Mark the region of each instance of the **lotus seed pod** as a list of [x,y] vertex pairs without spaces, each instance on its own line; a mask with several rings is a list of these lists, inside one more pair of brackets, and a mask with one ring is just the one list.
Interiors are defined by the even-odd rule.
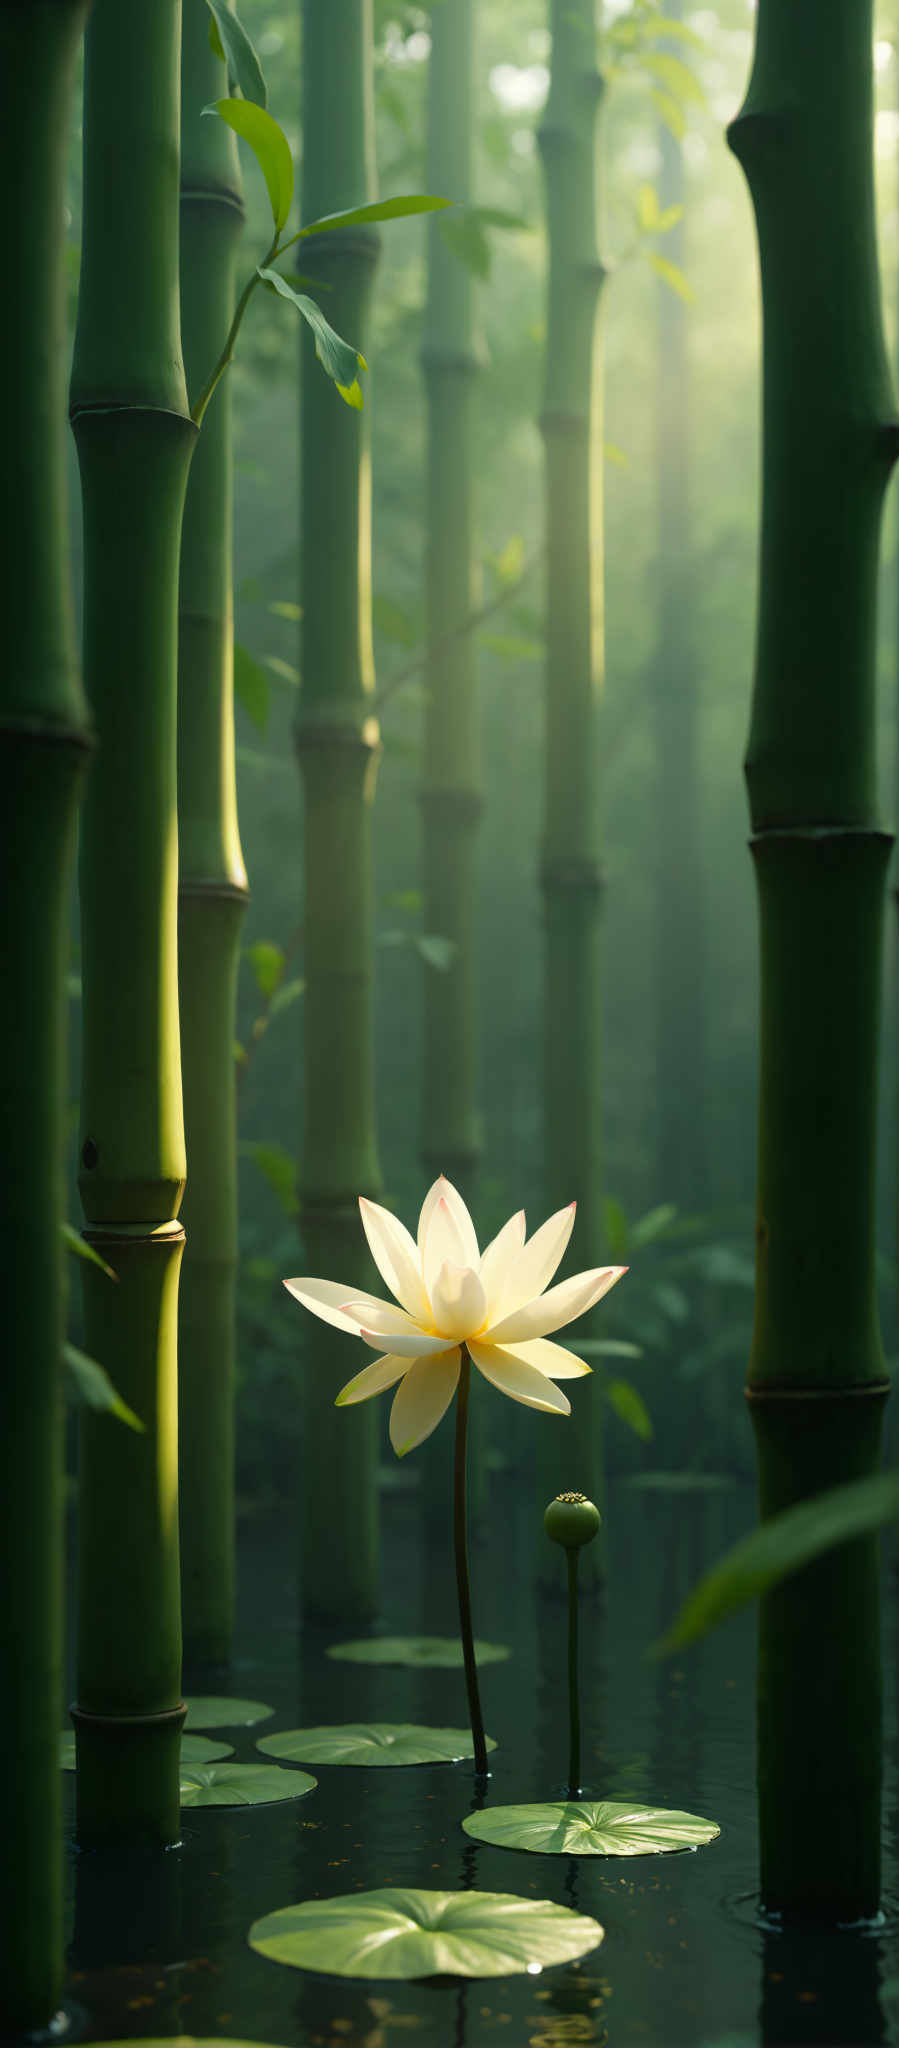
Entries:
[[570,1549],[580,1547],[593,1539],[599,1530],[601,1518],[597,1507],[580,1492],[565,1492],[551,1502],[544,1513],[544,1528],[550,1539]]

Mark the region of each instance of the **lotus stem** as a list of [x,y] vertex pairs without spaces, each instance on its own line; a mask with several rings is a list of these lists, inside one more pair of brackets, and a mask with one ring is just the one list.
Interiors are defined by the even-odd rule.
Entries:
[[454,1481],[454,1538],[456,1579],[460,1629],[476,1774],[487,1776],[487,1754],[473,1638],[467,1532],[467,1500],[466,1495],[468,1414],[471,1362],[467,1347],[463,1345],[461,1369],[457,1394]]
[[580,1792],[581,1742],[578,1670],[578,1587],[577,1582],[579,1547],[566,1547],[566,1557],[568,1577],[568,1682],[569,1704],[569,1750],[568,1799],[578,1799]]

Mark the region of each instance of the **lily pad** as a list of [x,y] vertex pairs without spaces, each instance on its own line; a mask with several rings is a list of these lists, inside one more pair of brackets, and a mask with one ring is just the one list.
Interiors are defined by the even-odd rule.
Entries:
[[188,1712],[184,1728],[191,1730],[221,1727],[245,1727],[253,1725],[273,1715],[274,1709],[266,1704],[251,1700],[203,1696],[193,1696],[186,1700]]
[[411,1979],[443,1974],[480,1978],[540,1973],[546,1967],[580,1958],[601,1943],[604,1931],[597,1921],[550,1902],[477,1891],[454,1892],[392,1888],[311,1900],[271,1913],[252,1924],[249,1945],[275,1962],[341,1976],[383,1979]]
[[[233,1745],[212,1741],[201,1735],[183,1734],[181,1741],[180,1760],[183,1765],[210,1763],[230,1757],[234,1754]],[[75,1771],[76,1765],[75,1735],[71,1730],[60,1735],[60,1764],[63,1769]]]
[[717,1823],[677,1810],[656,1809],[628,1802],[601,1801],[597,1802],[556,1802],[488,1808],[468,1816],[461,1824],[465,1832],[476,1839],[501,1847],[540,1853],[589,1856],[634,1856],[693,1848],[708,1843],[721,1833]]
[[181,1807],[256,1805],[297,1798],[314,1789],[318,1780],[304,1772],[290,1771],[276,1766],[226,1763],[181,1769]]
[[[336,1660],[367,1664],[421,1668],[463,1669],[463,1655],[460,1640],[455,1637],[421,1636],[417,1637],[381,1637],[355,1640],[330,1646],[327,1651],[328,1657]],[[510,1653],[506,1646],[476,1640],[474,1646],[477,1663],[483,1665],[506,1660]]]
[[[256,1747],[267,1754],[293,1762],[361,1766],[389,1766],[449,1763],[473,1757],[473,1744],[469,1729],[381,1723],[347,1724],[301,1728],[260,1739]],[[496,1742],[487,1737],[487,1750],[496,1749]]]

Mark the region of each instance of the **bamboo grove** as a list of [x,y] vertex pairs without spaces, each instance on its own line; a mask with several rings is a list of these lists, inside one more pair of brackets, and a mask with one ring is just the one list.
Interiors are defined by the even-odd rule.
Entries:
[[[401,1170],[447,1175],[474,1207],[497,1200],[484,1067],[485,846],[493,798],[479,635],[491,367],[481,328],[490,293],[483,228],[517,221],[475,203],[491,172],[478,132],[486,9],[479,0],[434,0],[414,172],[379,203],[375,92],[383,13],[369,0],[296,0],[301,56],[300,233],[290,230],[294,165],[234,0],[0,0],[12,272],[31,281],[1,330],[10,408],[0,749],[8,890],[3,973],[19,996],[5,1018],[3,1247],[11,1297],[3,1487],[10,1637],[19,1646],[2,1720],[18,1768],[10,1787],[1,2015],[10,2035],[48,2028],[64,1994],[59,1733],[63,1715],[64,1407],[67,1312],[108,1394],[79,1410],[75,1635],[76,1837],[81,1848],[170,1847],[181,1839],[182,1644],[189,1672],[226,1671],[233,1652],[236,1589],[235,1390],[258,1366],[238,1326],[239,1223],[235,1036],[248,881],[238,828],[232,378],[254,292],[254,341],[290,298],[301,315],[296,385],[299,530],[288,610],[301,612],[300,680],[292,719],[301,823],[290,886],[301,926],[302,986],[290,1073],[300,1137],[294,1211],[306,1272],[340,1276],[369,1305],[374,1278],[357,1202],[384,1198],[391,1107],[378,1092],[380,907],[374,857],[384,739],[374,661],[372,361],[402,350],[419,376],[417,577],[423,680],[410,896],[443,952],[422,962],[415,1024],[388,998],[417,1088]],[[754,1319],[747,1389],[762,1522],[879,1470],[888,1378],[878,1316],[875,1180],[882,925],[891,842],[878,812],[875,677],[881,514],[899,437],[880,306],[874,187],[873,0],[758,0],[752,77],[727,139],[748,183],[759,248],[763,318],[762,483],[755,672],[745,769],[758,911],[761,1024]],[[692,34],[680,0],[658,15],[636,3],[633,40],[600,35],[594,0],[546,0],[546,97],[533,123],[546,258],[533,381],[541,674],[529,912],[540,1036],[527,1101],[548,1210],[577,1199],[576,1265],[610,1256],[602,1037],[615,961],[600,935],[616,745],[605,748],[604,361],[606,208],[600,131],[622,52],[668,88]],[[655,92],[658,187],[643,228],[671,232],[646,305],[655,528],[642,715],[652,831],[641,853],[655,928],[647,1154],[657,1203],[701,1216],[714,1167],[705,1083],[712,960],[702,858],[702,731],[692,453],[700,403],[688,291],[691,181],[677,121]],[[762,1595],[758,1655],[758,1784],[762,1907],[828,1925],[873,1917],[880,1903],[881,1667],[877,1538],[863,1533]],[[348,1349],[338,1300],[289,1360],[299,1446],[292,1486],[303,1621],[382,1626],[383,1433],[375,1403],[335,1407]],[[69,405],[82,505],[81,664],[76,657],[67,526],[64,217],[84,42],[82,232]],[[603,1358],[571,1431],[542,1427],[523,1483],[539,1502],[571,1485],[604,1499]],[[66,992],[78,815],[77,908],[82,998],[76,1163],[83,1217],[80,1312],[65,1289]],[[382,221],[427,210],[414,312],[380,326]],[[514,1431],[493,1442],[472,1409],[474,1522],[489,1514],[490,1475],[517,1457]],[[444,1429],[427,1445],[418,1513],[425,1550],[449,1486]],[[254,179],[270,203],[275,237],[264,261],[249,246]],[[691,1460],[677,1381],[664,1417],[677,1461]],[[581,1567],[584,1591],[603,1583],[598,1544]],[[623,1311],[617,1350],[641,1353]],[[826,187],[827,230],[806,231]],[[591,1364],[604,1319],[581,1332]]]

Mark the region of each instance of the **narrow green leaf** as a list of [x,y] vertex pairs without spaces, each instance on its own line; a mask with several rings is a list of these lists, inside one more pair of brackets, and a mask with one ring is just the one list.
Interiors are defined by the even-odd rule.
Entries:
[[272,999],[270,1009],[270,1020],[274,1018],[293,1005],[305,993],[306,981],[302,978],[295,978],[278,988]]
[[645,254],[650,265],[674,292],[686,303],[692,303],[694,298],[692,288],[683,272],[677,265],[654,250],[647,250]]
[[646,1213],[633,1224],[630,1236],[630,1242],[633,1249],[642,1249],[654,1242],[665,1233],[678,1214],[677,1205],[670,1203],[665,1203],[656,1206]]
[[424,194],[410,194],[371,202],[322,217],[302,226],[294,237],[294,241],[310,236],[356,225],[362,225],[438,211],[449,207],[454,203],[446,198]]
[[605,440],[603,447],[603,452],[606,460],[620,468],[626,468],[629,464],[629,458],[626,452],[617,444]]
[[694,1587],[669,1630],[652,1646],[652,1654],[660,1657],[690,1644],[762,1593],[837,1545],[871,1533],[899,1517],[899,1471],[892,1471],[827,1490],[769,1519],[735,1545]]
[[303,294],[296,292],[286,279],[273,269],[259,266],[258,275],[265,281],[271,283],[279,294],[293,304],[312,329],[317,357],[346,403],[357,409],[362,409],[363,399],[357,376],[357,367],[368,368],[365,359],[357,349],[343,340],[330,325],[315,302]]
[[417,950],[428,966],[440,972],[447,972],[452,966],[457,954],[458,948],[456,942],[444,936],[427,934],[416,937],[415,943]]
[[63,1355],[69,1378],[69,1390],[80,1403],[97,1411],[110,1414],[136,1432],[145,1433],[145,1425],[119,1395],[104,1368],[97,1362],[67,1342],[63,1348]]
[[613,1259],[616,1263],[625,1263],[629,1242],[629,1230],[626,1214],[621,1204],[615,1197],[607,1196],[603,1204],[605,1233]]
[[64,1245],[71,1254],[97,1267],[110,1279],[117,1283],[118,1276],[97,1251],[83,1236],[64,1221],[61,1227]]
[[643,1397],[630,1382],[623,1380],[611,1380],[605,1384],[603,1391],[614,1411],[622,1422],[644,1441],[652,1437],[653,1431],[650,1415]]
[[582,1339],[577,1341],[577,1354],[624,1357],[635,1360],[644,1356],[643,1347],[628,1340],[610,1339]]
[[296,1165],[290,1155],[279,1144],[241,1143],[240,1149],[246,1156],[250,1157],[276,1197],[287,1215],[293,1216],[299,1213],[300,1206],[296,1184]]
[[267,728],[269,713],[269,684],[263,669],[240,643],[234,643],[234,688],[237,699],[259,732],[264,734]]
[[235,1062],[238,1066],[246,1065],[248,1061],[248,1055],[246,1049],[240,1041],[235,1038],[233,1041],[233,1055]]
[[254,103],[264,110],[267,105],[267,91],[261,67],[252,43],[236,14],[217,0],[206,0],[211,16],[210,39],[215,28],[218,41],[217,53],[227,64],[229,93],[240,92],[246,101]]
[[491,254],[489,242],[477,209],[459,207],[443,217],[439,224],[441,235],[452,252],[473,275],[483,280],[489,277],[491,265]]
[[701,85],[687,64],[680,58],[669,52],[655,51],[642,53],[641,62],[643,66],[659,79],[665,91],[677,104],[686,105],[690,103],[704,105],[704,95]]
[[635,204],[636,214],[640,229],[645,233],[655,232],[658,227],[660,215],[658,197],[655,187],[648,183],[643,183],[638,187]]
[[282,983],[285,966],[285,956],[283,950],[272,942],[260,941],[245,950],[250,961],[258,990],[265,997],[272,998]]
[[294,665],[277,656],[269,655],[265,657],[266,665],[280,682],[287,684],[292,688],[297,688],[300,684],[300,674]]
[[685,119],[681,108],[676,100],[669,94],[652,87],[649,96],[662,121],[677,142],[683,142],[686,130]]
[[268,608],[270,613],[292,621],[300,621],[303,616],[303,607],[294,601],[279,600],[269,603]]
[[213,52],[221,61],[226,62],[225,53],[219,33],[215,15],[211,12],[208,31],[209,45]]
[[664,209],[659,213],[656,223],[656,232],[661,233],[667,232],[683,218],[685,208],[680,204],[675,204]]
[[230,97],[222,99],[203,109],[203,114],[217,114],[251,147],[264,176],[269,195],[275,228],[280,233],[287,221],[292,203],[294,179],[293,161],[287,139],[279,125],[264,108],[250,101]]

